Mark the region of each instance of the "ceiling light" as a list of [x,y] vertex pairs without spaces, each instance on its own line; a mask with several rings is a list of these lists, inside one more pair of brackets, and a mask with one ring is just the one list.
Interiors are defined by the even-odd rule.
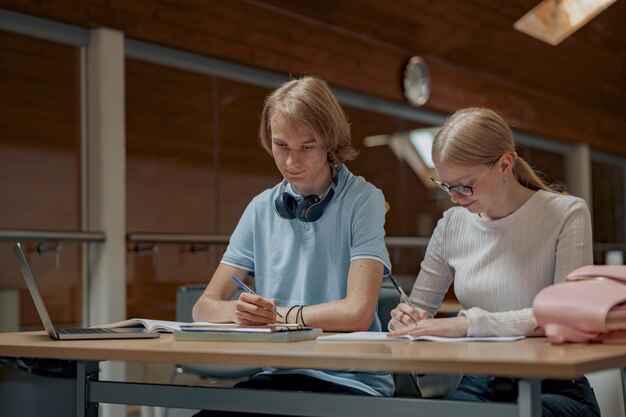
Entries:
[[415,173],[426,187],[434,189],[438,187],[429,179],[435,175],[434,165],[431,154],[434,137],[439,129],[439,127],[432,127],[413,130],[409,132],[401,132],[388,135],[367,136],[363,141],[364,146],[371,147],[387,145],[395,156],[400,160],[404,161]]
[[430,168],[434,168],[434,163],[432,159],[432,147],[435,135],[439,128],[431,128],[427,129],[418,129],[414,130],[409,133],[409,140],[419,155],[426,167]]
[[597,15],[602,11],[616,1],[614,0],[544,0],[529,12],[514,23],[514,28],[529,35],[554,46],[558,44]]
[[386,145],[389,143],[389,135],[376,135],[372,136],[364,137],[363,144],[366,147],[372,147]]

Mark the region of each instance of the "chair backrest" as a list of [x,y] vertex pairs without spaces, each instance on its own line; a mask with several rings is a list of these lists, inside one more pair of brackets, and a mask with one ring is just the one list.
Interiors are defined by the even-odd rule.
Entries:
[[176,294],[176,321],[183,322],[193,322],[192,313],[193,307],[206,288],[206,285],[200,284],[195,285],[187,285],[179,287]]
[[[176,366],[180,371],[197,375],[202,378],[208,379],[227,380],[237,380],[246,379],[259,372],[263,371],[262,367],[230,365],[192,364],[181,364]],[[176,321],[185,322],[193,322],[192,311],[193,307],[205,290],[206,285],[200,284],[193,284],[179,287],[176,296]],[[238,290],[233,294],[232,298],[237,298],[242,291]]]
[[[391,319],[391,312],[400,302],[400,294],[390,281],[383,280],[378,301],[377,311],[382,327],[382,331],[388,331],[388,324]],[[399,373],[395,372],[393,375],[395,387],[394,397],[422,398],[418,382],[417,376],[412,373]]]
[[377,313],[381,323],[382,331],[387,331],[389,322],[391,319],[391,311],[400,303],[400,295],[393,285],[387,281],[383,281],[380,292],[377,307]]
[[[200,365],[179,365],[181,370],[199,375],[203,377],[225,379],[245,378],[263,370],[261,368],[238,366]],[[176,321],[192,322],[192,308],[207,287],[203,285],[186,285],[178,288],[176,301]],[[391,319],[391,312],[398,304],[400,300],[400,295],[390,282],[384,281],[380,293],[377,305],[377,312],[383,331],[387,331],[388,324]],[[394,374],[394,379],[396,386],[395,396],[421,398],[421,394],[415,378],[412,374]],[[237,291],[232,298],[238,297]]]
[[[185,285],[178,288],[176,296],[176,321],[185,322],[193,322],[192,311],[193,307],[206,288],[206,285],[202,284],[191,284],[189,285]],[[237,289],[232,295],[231,299],[237,299],[242,291],[241,289]]]

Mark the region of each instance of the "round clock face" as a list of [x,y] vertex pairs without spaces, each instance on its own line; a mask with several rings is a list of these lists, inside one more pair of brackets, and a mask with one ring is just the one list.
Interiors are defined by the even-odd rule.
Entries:
[[410,104],[416,106],[421,106],[427,102],[430,92],[428,69],[424,60],[420,57],[414,55],[409,61],[405,69],[403,82],[404,88],[404,93],[405,97]]

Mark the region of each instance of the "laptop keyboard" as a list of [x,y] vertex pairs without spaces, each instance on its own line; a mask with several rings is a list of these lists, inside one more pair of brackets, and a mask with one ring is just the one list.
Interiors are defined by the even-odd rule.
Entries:
[[60,334],[105,334],[116,333],[108,329],[98,328],[76,328],[74,329],[59,329],[56,331]]

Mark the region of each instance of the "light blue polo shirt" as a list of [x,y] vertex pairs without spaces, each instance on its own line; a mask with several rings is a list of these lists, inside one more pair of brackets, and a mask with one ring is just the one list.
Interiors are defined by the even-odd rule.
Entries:
[[[256,196],[247,207],[230,239],[230,243],[221,261],[225,264],[251,272],[255,278],[256,292],[265,297],[276,299],[279,306],[319,304],[346,298],[349,265],[355,259],[374,259],[383,263],[385,276],[391,272],[389,257],[384,241],[385,203],[383,193],[363,178],[354,175],[343,165],[338,168],[338,180],[334,195],[320,219],[312,223],[283,219],[274,211],[274,202],[278,194],[280,184]],[[327,371],[304,369],[271,369],[263,373],[293,373],[304,374],[335,383],[359,389],[371,395],[381,396],[392,396],[394,389],[392,374],[384,372],[363,372]],[[369,331],[381,331],[381,324],[376,314]]]

